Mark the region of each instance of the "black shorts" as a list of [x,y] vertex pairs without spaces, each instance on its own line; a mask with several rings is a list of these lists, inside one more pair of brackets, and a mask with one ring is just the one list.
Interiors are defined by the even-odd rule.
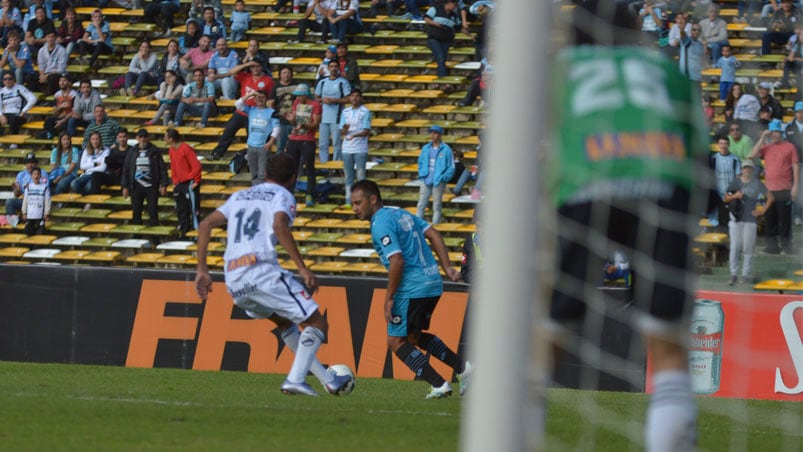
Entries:
[[605,302],[598,287],[601,283],[604,264],[612,251],[620,251],[629,258],[631,269],[635,275],[632,298],[637,310],[655,319],[671,322],[682,322],[691,310],[693,292],[691,287],[693,264],[689,250],[690,242],[690,193],[683,189],[675,189],[670,198],[665,200],[615,200],[611,202],[590,202],[560,207],[558,214],[558,264],[560,271],[556,276],[549,315],[556,321],[568,321],[580,319],[586,314],[587,300],[598,297]]
[[388,326],[388,335],[396,337],[405,337],[412,333],[417,333],[429,329],[431,317],[440,299],[440,295],[436,296],[421,298],[396,298],[392,312],[392,319]]

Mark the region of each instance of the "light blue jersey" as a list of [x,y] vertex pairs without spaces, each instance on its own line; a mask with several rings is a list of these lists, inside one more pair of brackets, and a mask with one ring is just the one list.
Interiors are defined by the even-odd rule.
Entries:
[[274,115],[274,110],[268,107],[263,108],[247,106],[243,106],[242,110],[248,115],[248,134],[247,145],[253,147],[263,147],[275,129],[279,128],[279,121]]
[[404,261],[402,280],[398,289],[394,295],[394,299],[407,298],[421,298],[441,295],[443,290],[443,282],[438,270],[438,265],[429,246],[426,241],[424,233],[431,225],[402,209],[383,207],[374,214],[371,220],[371,233],[374,247],[383,265],[388,269],[390,264],[389,257],[400,252]]

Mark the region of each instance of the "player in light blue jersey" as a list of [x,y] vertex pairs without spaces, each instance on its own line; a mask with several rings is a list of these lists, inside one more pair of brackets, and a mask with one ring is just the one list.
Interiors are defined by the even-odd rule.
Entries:
[[404,210],[384,207],[377,184],[368,180],[362,180],[351,186],[351,201],[354,211],[361,220],[370,220],[372,240],[376,251],[389,273],[384,312],[388,328],[388,346],[404,364],[413,371],[417,377],[429,382],[432,386],[426,398],[441,398],[450,396],[452,392],[451,384],[445,380],[432,367],[423,351],[430,354],[453,368],[457,374],[461,396],[465,392],[471,365],[459,357],[438,337],[428,332],[431,317],[443,291],[443,283],[438,270],[438,265],[426,240],[430,241],[447,277],[453,281],[459,280],[461,274],[451,267],[445,243],[440,234],[432,226]]

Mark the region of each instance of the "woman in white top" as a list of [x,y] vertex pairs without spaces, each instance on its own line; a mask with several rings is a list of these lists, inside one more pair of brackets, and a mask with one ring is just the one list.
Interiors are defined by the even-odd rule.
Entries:
[[158,124],[161,117],[164,126],[170,126],[175,115],[183,90],[184,86],[179,82],[177,73],[173,70],[167,70],[165,73],[165,80],[161,84],[159,90],[155,93],[154,97],[159,100],[159,108],[153,118],[144,124],[148,125]]
[[[147,41],[143,41],[140,45],[138,53],[132,59],[129,68],[125,78],[125,88],[121,89],[121,95],[126,96],[136,96],[139,92],[144,84],[156,84],[158,79],[158,72],[157,67],[158,59],[155,53],[151,52],[151,44]],[[130,87],[134,85],[133,89]]]
[[81,157],[80,168],[84,173],[71,183],[71,191],[85,195],[89,193],[91,188],[91,174],[95,172],[101,172],[105,171],[107,165],[105,160],[111,151],[102,145],[101,136],[99,132],[93,132],[89,138],[89,142]]

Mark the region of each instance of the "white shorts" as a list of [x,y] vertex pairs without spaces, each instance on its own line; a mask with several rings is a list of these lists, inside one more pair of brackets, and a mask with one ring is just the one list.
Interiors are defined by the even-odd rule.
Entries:
[[304,286],[295,279],[292,273],[272,263],[257,263],[257,264],[229,272],[225,276],[227,289],[237,306],[244,310],[250,317],[260,319],[277,315],[294,323],[298,324],[309,318],[314,312],[318,310],[318,306]]

